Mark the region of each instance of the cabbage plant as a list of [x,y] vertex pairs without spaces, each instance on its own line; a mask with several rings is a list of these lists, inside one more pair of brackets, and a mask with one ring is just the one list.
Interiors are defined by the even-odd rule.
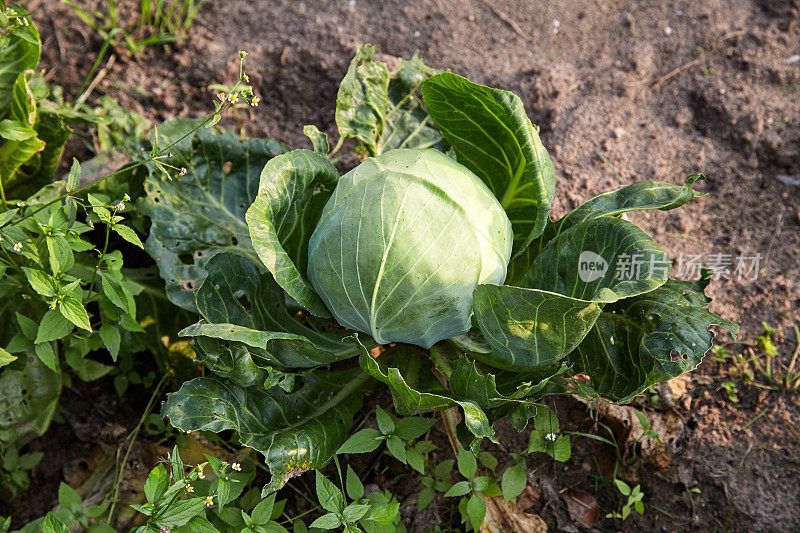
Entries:
[[[553,165],[518,96],[427,67],[416,56],[391,72],[366,45],[352,61],[337,95],[336,120],[341,142],[331,151],[326,136],[313,127],[305,127],[315,149],[288,150],[268,140],[240,140],[228,134],[206,131],[174,148],[170,165],[151,169],[144,183],[149,195],[143,206],[153,222],[146,248],[156,258],[171,300],[201,317],[183,332],[209,374],[187,382],[167,399],[162,412],[181,430],[237,431],[241,443],[262,452],[273,476],[265,491],[276,491],[291,477],[327,464],[348,436],[366,389],[387,386],[400,416],[457,408],[463,413],[457,437],[475,451],[484,437],[495,441],[493,425],[506,416],[519,432],[540,409],[545,394],[576,394],[625,403],[650,386],[696,368],[712,344],[711,324],[736,332],[738,326],[710,312],[704,290],[709,280],[683,281],[669,279],[670,259],[656,242],[622,215],[633,210],[675,209],[701,195],[692,188],[702,175],[689,176],[682,185],[643,180],[593,198],[557,221],[549,217],[557,183]],[[363,161],[342,176],[331,158],[345,138],[356,138]],[[163,167],[186,169],[165,179]]]

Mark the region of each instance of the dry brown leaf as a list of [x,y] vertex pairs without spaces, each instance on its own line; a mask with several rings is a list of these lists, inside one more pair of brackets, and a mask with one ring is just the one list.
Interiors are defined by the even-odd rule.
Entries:
[[584,527],[592,527],[600,518],[600,509],[593,495],[585,491],[577,489],[567,489],[560,495],[565,502],[570,516],[577,525]]
[[480,530],[483,533],[499,533],[514,532],[537,533],[546,533],[548,529],[547,525],[539,515],[524,512],[515,501],[504,502],[503,497],[499,496],[492,498],[484,498],[486,502],[486,516]]

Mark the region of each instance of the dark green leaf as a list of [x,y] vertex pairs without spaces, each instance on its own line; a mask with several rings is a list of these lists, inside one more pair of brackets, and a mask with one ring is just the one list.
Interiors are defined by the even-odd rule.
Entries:
[[98,331],[101,339],[111,355],[112,360],[116,362],[119,353],[121,341],[121,336],[117,328],[109,324],[103,324]]
[[149,474],[144,485],[144,491],[147,501],[153,503],[157,503],[159,499],[163,496],[169,486],[169,476],[163,464],[158,464]]
[[136,233],[133,229],[125,225],[121,224],[114,224],[111,229],[115,232],[121,237],[128,242],[140,248],[144,249],[144,246],[140,239]]
[[54,372],[59,372],[58,359],[51,342],[47,342],[35,345],[35,352],[40,361],[45,364],[48,368]]
[[486,512],[486,503],[482,497],[477,494],[473,494],[469,499],[466,506],[466,511],[474,531],[480,531]]
[[20,446],[32,438],[41,434],[47,429],[54,415],[61,389],[61,376],[48,369],[35,357],[29,357],[23,369],[5,368],[0,375],[0,414],[0,444],[7,445],[16,443]]
[[320,505],[326,510],[330,512],[339,513],[344,509],[344,497],[340,490],[320,472],[316,471],[316,494]]
[[477,469],[477,462],[474,454],[470,451],[460,446],[458,453],[458,459],[457,463],[459,471],[464,478],[469,479],[475,476]]
[[[278,142],[264,139],[240,140],[237,136],[205,129],[196,133],[170,149],[173,157],[165,160],[177,168],[187,168],[187,173],[181,177],[179,170],[171,169],[166,177],[155,166],[147,165],[148,175],[145,184],[147,198],[142,202],[143,212],[151,218],[152,224],[145,250],[158,261],[160,276],[165,280],[169,299],[186,310],[195,311],[193,290],[205,279],[205,263],[219,251],[230,251],[258,259],[251,246],[249,232],[244,219],[245,212],[256,197],[260,172],[270,158],[286,150]],[[165,146],[175,141],[198,124],[193,121],[173,121],[159,127],[160,145]]]
[[630,211],[651,209],[668,210],[682,206],[693,198],[703,195],[693,190],[693,183],[706,178],[701,173],[687,177],[683,186],[657,181],[646,181],[638,182],[598,196],[586,202],[556,222],[548,222],[543,234],[531,243],[523,254],[513,259],[509,265],[506,284],[511,285],[522,284],[531,263],[549,241],[564,231],[581,222],[604,216],[616,216]]
[[398,421],[394,432],[398,437],[411,440],[418,438],[427,432],[436,422],[436,420],[431,418],[413,417],[406,417]]
[[378,448],[383,440],[381,432],[375,429],[369,428],[364,428],[353,435],[338,449],[337,454],[368,453]]
[[[199,337],[196,347],[202,361],[218,374],[229,377],[246,387],[259,378],[263,383],[265,362],[283,367],[308,368],[348,358],[356,354],[355,344],[342,341],[345,331],[339,334],[315,331],[291,317],[285,305],[285,295],[269,274],[260,271],[254,262],[233,254],[225,253],[217,256],[207,263],[208,278],[197,292],[197,307],[205,321],[184,329],[180,334]],[[213,339],[227,341],[222,343]]]
[[319,217],[339,178],[338,171],[326,157],[318,153],[306,150],[295,150],[271,159],[265,166],[261,174],[257,197],[246,213],[246,218],[254,249],[280,286],[301,305],[317,316],[328,317],[330,314],[307,280],[305,275],[308,262],[308,240],[318,221]]
[[382,434],[387,435],[392,434],[395,430],[395,423],[393,417],[379,406],[376,406],[376,416],[378,427]]
[[61,506],[73,512],[75,512],[79,510],[81,506],[81,499],[77,492],[71,487],[62,481],[59,486],[58,495],[58,501]]
[[64,296],[58,303],[58,311],[67,319],[77,326],[87,331],[92,331],[88,314],[81,301],[72,296]]
[[503,497],[506,502],[519,496],[523,491],[528,482],[523,467],[523,463],[517,463],[508,467],[503,474],[501,484]]
[[171,504],[163,514],[159,515],[157,522],[160,526],[167,526],[174,527],[181,526],[188,523],[193,517],[201,513],[205,507],[204,499],[200,498],[193,498],[186,500],[180,500]]
[[52,341],[66,337],[73,329],[75,326],[58,312],[51,309],[46,312],[39,324],[35,343],[42,343]]
[[259,385],[244,389],[215,377],[197,378],[184,384],[178,393],[169,394],[162,411],[174,426],[185,431],[198,430],[218,432],[235,428],[242,444],[263,453],[273,477],[265,489],[267,494],[283,486],[287,480],[308,470],[324,466],[344,442],[351,426],[353,416],[360,407],[364,388],[369,378],[357,369],[337,372],[322,371],[305,375],[303,387],[290,395],[277,388],[265,390]]
[[335,529],[342,525],[341,521],[336,514],[332,513],[328,513],[316,519],[310,526],[312,528],[317,528],[327,530]]
[[499,368],[521,370],[555,364],[573,350],[588,333],[602,310],[596,302],[576,299],[545,291],[508,286],[480,285],[475,289],[473,305],[477,321],[484,337],[493,348],[492,354],[477,356],[483,362]]
[[346,489],[348,497],[353,500],[357,500],[363,497],[364,493],[364,487],[358,476],[349,464],[348,464],[346,475]]
[[386,440],[387,448],[390,454],[404,464],[407,462],[406,457],[406,451],[405,446],[399,437],[395,435],[390,435]]
[[652,238],[630,222],[613,218],[601,217],[577,224],[551,240],[533,262],[525,280],[525,286],[555,293],[586,301],[611,302],[652,291],[666,282],[671,263],[670,259]]
[[471,490],[470,483],[467,481],[461,481],[454,484],[444,495],[446,497],[455,497],[462,496],[469,493]]
[[715,324],[735,334],[738,329],[737,325],[706,310],[709,300],[703,294],[709,280],[705,278],[695,282],[671,280],[656,290],[606,306],[595,326],[571,356],[577,371],[590,375],[592,387],[601,394],[608,395],[625,403],[653,384],[671,379],[697,367],[706,351],[711,348],[714,335],[708,327]]
[[521,99],[513,93],[476,84],[452,73],[440,73],[426,80],[422,86],[422,94],[430,117],[456,152],[459,162],[465,165],[483,180],[504,208],[512,224],[514,235],[513,255],[519,254],[544,230],[554,195],[555,175],[552,163],[539,138],[538,130],[526,115]]

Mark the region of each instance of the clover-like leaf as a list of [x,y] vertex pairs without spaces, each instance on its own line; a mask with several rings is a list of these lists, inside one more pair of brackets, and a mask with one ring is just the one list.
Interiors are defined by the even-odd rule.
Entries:
[[306,471],[324,466],[333,456],[346,439],[351,427],[354,414],[360,409],[365,386],[370,382],[369,376],[357,369],[336,372],[320,371],[306,375],[303,384],[296,392],[287,393],[276,386],[266,391],[260,384],[247,388],[237,387],[229,381],[215,377],[200,377],[184,383],[179,391],[168,395],[162,411],[173,426],[185,431],[197,430],[219,432],[232,428],[237,432],[241,443],[262,453],[272,474],[272,479],[265,488],[265,493],[273,492],[283,486],[289,479]]
[[422,86],[423,99],[430,117],[456,152],[459,162],[465,165],[483,180],[506,211],[514,232],[513,255],[519,255],[544,229],[554,196],[555,176],[553,165],[539,137],[538,130],[526,115],[521,99],[513,93],[476,84],[452,73],[441,73],[427,79]]
[[[286,150],[283,146],[270,139],[240,139],[232,134],[200,129],[170,149],[171,157],[159,160],[169,165],[148,163],[145,184],[147,197],[139,204],[152,223],[145,249],[157,262],[161,276],[165,281],[167,294],[172,302],[187,310],[195,311],[194,291],[206,276],[205,263],[219,251],[230,251],[259,260],[250,243],[250,235],[245,219],[245,213],[256,197],[261,171],[267,161]],[[177,120],[163,124],[151,138],[152,143],[157,137],[159,146],[169,146],[198,125],[195,121]]]

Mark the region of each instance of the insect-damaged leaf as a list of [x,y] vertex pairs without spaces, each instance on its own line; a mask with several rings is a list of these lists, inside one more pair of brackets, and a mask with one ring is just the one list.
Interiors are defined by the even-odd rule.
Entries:
[[[241,139],[231,134],[201,129],[169,149],[172,156],[162,160],[171,166],[160,165],[170,173],[166,175],[154,164],[148,162],[145,186],[147,197],[140,202],[144,213],[151,218],[152,224],[145,248],[158,264],[161,277],[165,280],[167,295],[174,304],[195,312],[194,291],[206,276],[205,263],[219,251],[230,251],[259,260],[250,243],[250,236],[244,214],[256,197],[261,171],[267,161],[286,150],[282,145],[271,139]],[[178,140],[198,125],[195,120],[173,120],[158,128],[158,145],[163,148]]]
[[214,377],[197,378],[183,384],[179,391],[168,396],[162,411],[174,426],[185,431],[200,430],[218,432],[230,429],[236,430],[242,444],[262,453],[273,477],[264,490],[266,494],[283,487],[287,480],[306,471],[324,466],[333,456],[346,439],[351,427],[354,414],[360,409],[364,388],[370,381],[369,376],[357,369],[334,372],[322,370],[305,376],[302,388],[288,394],[276,386],[266,391],[260,384],[247,388],[236,387],[230,381]]

